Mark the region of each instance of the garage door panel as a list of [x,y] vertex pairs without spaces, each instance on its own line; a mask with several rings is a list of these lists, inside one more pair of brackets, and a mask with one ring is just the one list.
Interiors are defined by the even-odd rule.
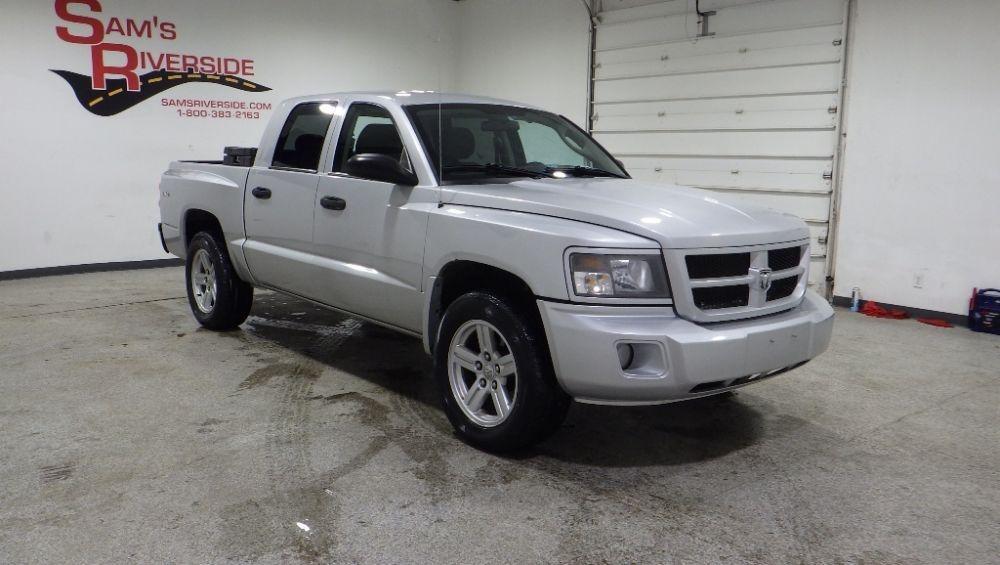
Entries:
[[828,232],[828,223],[810,222],[808,226],[810,230],[810,253],[813,258],[822,258],[826,256],[827,248],[826,244]]
[[814,257],[810,262],[810,268],[808,280],[808,285],[815,290],[824,288],[825,284],[824,280],[826,275],[825,264],[826,260],[825,257],[818,258]]
[[701,0],[699,6],[702,11],[717,11],[723,9],[750,4],[760,3],[762,0]]
[[733,96],[836,92],[839,87],[839,63],[818,63],[809,65],[764,69],[744,69],[701,74],[647,77],[596,81],[594,89],[594,102],[646,101],[685,98],[699,98]]
[[597,26],[596,47],[599,51],[689,39],[696,35],[698,31],[697,22],[688,14],[680,13],[615,24],[601,25]]
[[738,34],[757,33],[770,30],[815,27],[837,24],[842,24],[844,13],[843,3],[826,0],[778,0],[752,3],[718,9],[716,16],[710,16],[710,30],[720,36]]
[[825,61],[839,61],[841,50],[833,41],[840,38],[842,29],[840,25],[818,28],[787,30],[756,35],[689,41],[616,50],[597,53],[595,75],[597,80],[635,76],[642,76],[704,71],[800,64]]
[[831,158],[831,144],[835,135],[834,130],[822,131],[805,130],[801,131],[722,131],[697,132],[659,132],[599,133],[595,135],[596,139],[616,156],[683,155],[738,156]]
[[[692,11],[692,0],[614,0],[613,2],[603,1],[605,11],[601,15],[601,21],[607,24],[617,23],[635,20],[642,20],[654,17],[687,13]],[[701,0],[700,7],[702,11],[715,11],[740,5],[760,2],[762,0]]]
[[600,14],[602,24],[609,25],[628,22],[645,20],[667,16],[684,14],[690,12],[689,0],[678,0],[654,2],[644,2],[632,0],[625,0],[625,2],[645,5],[639,6],[618,8],[613,6],[619,2],[602,2],[608,6],[608,10]]
[[828,111],[831,106],[836,106],[838,98],[834,92],[833,93],[811,94],[715,99],[669,100],[646,102],[607,102],[595,104],[595,115],[603,116],[635,116],[640,115],[653,116],[662,111],[668,114],[703,114],[749,112],[774,112],[788,110],[821,110]]
[[593,130],[598,132],[621,130],[638,131],[672,129],[742,129],[815,128],[834,127],[836,123],[837,95],[832,93],[808,95],[734,98],[598,104],[594,105]]
[[[826,0],[786,0],[762,2],[719,8],[709,21],[710,30],[718,37],[808,27],[816,27],[841,23],[843,15],[843,3]],[[681,2],[666,3],[658,16],[650,8],[637,8],[617,11],[613,18],[609,14],[601,16],[603,22],[597,29],[597,50],[606,50],[694,39],[700,31],[698,16],[684,6],[685,12],[679,14]],[[631,15],[636,19],[624,19]]]
[[730,100],[725,100],[737,108],[716,112],[690,113],[670,113],[663,109],[651,114],[640,114],[616,116],[607,116],[599,109],[593,122],[594,132],[602,133],[620,131],[631,131],[635,132],[665,130],[720,129],[830,129],[836,126],[836,116],[830,113],[827,107],[804,110],[771,110],[757,111],[745,110],[738,104],[732,104]]
[[830,45],[808,45],[795,47],[764,49],[754,51],[712,54],[682,59],[661,60],[666,54],[658,55],[655,60],[645,60],[617,63],[602,63],[595,73],[597,81],[618,78],[682,74],[750,68],[797,65],[819,62],[838,62],[831,52],[837,51]]
[[627,170],[634,178],[651,181],[693,186],[750,190],[755,189],[777,191],[829,193],[832,180],[823,177],[825,173],[831,170],[832,160],[803,160],[752,159],[665,157],[624,157],[623,161]]

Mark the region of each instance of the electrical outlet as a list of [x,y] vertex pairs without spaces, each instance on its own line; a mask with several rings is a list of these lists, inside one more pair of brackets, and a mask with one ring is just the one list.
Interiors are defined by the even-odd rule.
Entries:
[[918,289],[922,289],[924,284],[924,273],[915,273],[913,276],[913,287]]

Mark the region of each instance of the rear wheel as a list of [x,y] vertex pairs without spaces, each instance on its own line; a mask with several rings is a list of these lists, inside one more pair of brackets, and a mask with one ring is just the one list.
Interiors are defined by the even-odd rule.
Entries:
[[474,292],[458,298],[448,308],[442,321],[439,344],[435,353],[435,370],[446,414],[461,438],[471,444],[489,451],[502,452],[516,450],[540,441],[554,432],[563,421],[571,401],[556,383],[543,334],[535,319],[514,308],[514,302],[488,293]]
[[223,243],[218,242],[209,232],[200,232],[192,238],[187,251],[186,268],[187,290],[189,304],[195,317],[201,325],[209,329],[220,331],[235,329],[248,317],[253,301],[253,287],[238,278]]

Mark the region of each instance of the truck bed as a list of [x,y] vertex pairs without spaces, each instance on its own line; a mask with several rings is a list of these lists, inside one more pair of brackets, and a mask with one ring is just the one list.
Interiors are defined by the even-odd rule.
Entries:
[[218,161],[173,161],[162,175],[160,186],[160,212],[165,245],[169,252],[184,258],[186,242],[182,238],[185,218],[193,210],[200,210],[214,215],[221,224],[224,236],[232,249],[241,246],[245,235],[243,219],[243,207],[244,189],[250,170],[248,166],[224,164]]

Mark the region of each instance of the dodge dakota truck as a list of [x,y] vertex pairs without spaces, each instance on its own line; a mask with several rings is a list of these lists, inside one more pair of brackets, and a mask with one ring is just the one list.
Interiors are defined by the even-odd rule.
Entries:
[[223,161],[175,161],[160,179],[161,240],[167,251],[185,259],[187,296],[196,321],[212,330],[233,330],[249,316],[255,286],[285,293],[421,338],[434,363],[434,374],[445,413],[462,439],[488,451],[509,451],[535,443],[558,429],[572,401],[624,405],[665,403],[727,392],[797,367],[825,351],[831,337],[833,312],[828,302],[808,288],[809,232],[803,220],[775,210],[727,203],[709,191],[634,181],[619,161],[567,118],[523,104],[478,97],[412,92],[331,94],[290,99],[277,107],[257,148],[226,148]]

